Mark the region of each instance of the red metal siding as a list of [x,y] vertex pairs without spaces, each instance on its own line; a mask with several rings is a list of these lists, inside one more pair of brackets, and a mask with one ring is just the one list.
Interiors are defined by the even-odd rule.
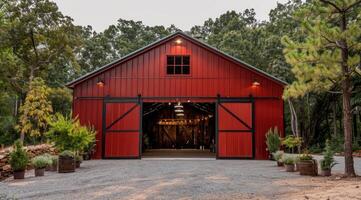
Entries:
[[[144,97],[175,97],[169,100],[175,101],[176,97],[216,97],[218,93],[222,97],[249,97],[251,94],[255,99],[256,159],[263,159],[267,158],[264,135],[269,128],[276,125],[283,131],[283,102],[281,98],[283,90],[283,85],[262,74],[251,70],[231,60],[197,44],[190,40],[182,37],[183,43],[180,45],[176,45],[173,40],[162,43],[139,55],[120,63],[97,75],[87,79],[74,86],[74,114],[77,114],[83,123],[90,123],[94,125],[98,131],[97,139],[101,138],[101,110],[102,100],[79,100],[79,98],[90,97],[103,97],[108,95],[112,97],[135,97],[140,94]],[[166,55],[190,55],[191,63],[191,75],[170,76],[166,74]],[[261,84],[259,87],[252,87],[252,83],[256,80]],[[96,155],[97,159],[101,155],[100,148],[98,144]],[[104,87],[99,87],[96,83],[100,80],[104,81]],[[197,101],[205,101],[203,98]]]

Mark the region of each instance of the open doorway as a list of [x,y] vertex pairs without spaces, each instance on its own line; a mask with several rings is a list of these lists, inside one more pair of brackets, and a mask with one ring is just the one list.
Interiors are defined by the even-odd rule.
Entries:
[[164,103],[152,102],[154,103],[143,103],[143,120],[142,157],[215,157],[215,143],[216,139],[215,128],[215,103],[174,102]]

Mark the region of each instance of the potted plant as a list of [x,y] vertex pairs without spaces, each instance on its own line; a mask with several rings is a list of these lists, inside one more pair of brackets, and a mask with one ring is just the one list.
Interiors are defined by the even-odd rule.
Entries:
[[50,171],[57,171],[58,165],[58,156],[54,155],[50,157],[51,160]]
[[279,150],[281,144],[281,140],[279,134],[278,129],[276,126],[274,129],[270,128],[266,134],[266,141],[267,149],[270,153],[270,159],[272,160],[276,158],[272,158],[273,153],[274,153],[278,150]]
[[326,144],[324,153],[323,154],[323,158],[320,162],[321,168],[321,175],[324,176],[331,176],[331,170],[333,166],[337,164],[334,159],[334,152],[331,148],[331,146],[329,140],[326,140]]
[[43,155],[39,156],[37,156],[32,159],[32,164],[35,170],[35,176],[44,176],[45,168],[51,164],[51,160],[50,160],[49,156]]
[[281,167],[282,165],[283,167],[283,162],[282,160],[284,153],[283,151],[275,151],[277,152],[273,153],[273,157],[277,162],[277,166]]
[[75,170],[75,158],[74,153],[68,150],[65,150],[59,154],[58,161],[58,171],[59,173],[63,173],[74,172]]
[[309,154],[307,152],[303,154],[302,154],[298,157],[299,161],[298,162],[298,169],[300,173],[300,175],[304,175],[317,176],[318,172],[317,161],[313,159],[313,157]]
[[95,137],[96,133],[94,129],[86,126],[82,126],[77,118],[73,119],[68,117],[65,117],[58,113],[48,122],[50,126],[49,130],[46,135],[54,144],[56,148],[60,151],[70,150],[76,155],[83,155],[83,152],[95,141]]
[[82,160],[82,156],[78,155],[76,155],[75,158],[75,164],[76,168],[79,168],[81,163],[83,159]]
[[14,146],[12,151],[10,154],[10,158],[9,162],[13,171],[14,175],[14,179],[24,179],[25,175],[25,170],[27,166],[28,162],[28,156],[26,151],[23,147],[22,143],[20,141],[16,141],[14,144]]
[[295,158],[293,156],[289,155],[284,155],[283,158],[283,162],[285,166],[287,172],[294,172],[295,170]]

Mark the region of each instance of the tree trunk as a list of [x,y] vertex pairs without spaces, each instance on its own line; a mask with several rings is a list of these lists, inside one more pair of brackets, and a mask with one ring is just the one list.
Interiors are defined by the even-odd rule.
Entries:
[[[354,168],[354,163],[352,153],[352,123],[351,102],[350,104],[351,96],[351,83],[352,85],[348,63],[348,53],[349,55],[347,42],[344,38],[340,40],[341,48],[341,54],[342,60],[341,65],[343,77],[342,84],[342,89],[343,111],[343,116],[344,134],[345,140],[344,144],[345,166],[345,176],[352,177],[356,176]],[[345,12],[342,16],[340,27],[343,32],[346,31],[347,25],[346,15]]]
[[336,108],[337,101],[334,101],[332,106],[333,110],[333,134],[334,138],[337,138],[337,111],[336,113],[337,106]]

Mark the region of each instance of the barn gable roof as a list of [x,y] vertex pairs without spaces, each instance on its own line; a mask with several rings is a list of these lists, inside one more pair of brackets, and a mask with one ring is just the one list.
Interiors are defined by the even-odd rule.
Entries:
[[103,66],[76,79],[66,84],[67,87],[72,88],[76,85],[107,70],[119,64],[137,56],[157,46],[175,38],[179,36],[189,40],[194,43],[207,49],[216,54],[234,62],[237,64],[247,68],[274,81],[283,85],[287,85],[288,83],[276,77],[257,68],[228,54],[213,47],[199,40],[188,35],[183,32],[179,31],[169,35],[148,45],[133,52],[125,56]]

